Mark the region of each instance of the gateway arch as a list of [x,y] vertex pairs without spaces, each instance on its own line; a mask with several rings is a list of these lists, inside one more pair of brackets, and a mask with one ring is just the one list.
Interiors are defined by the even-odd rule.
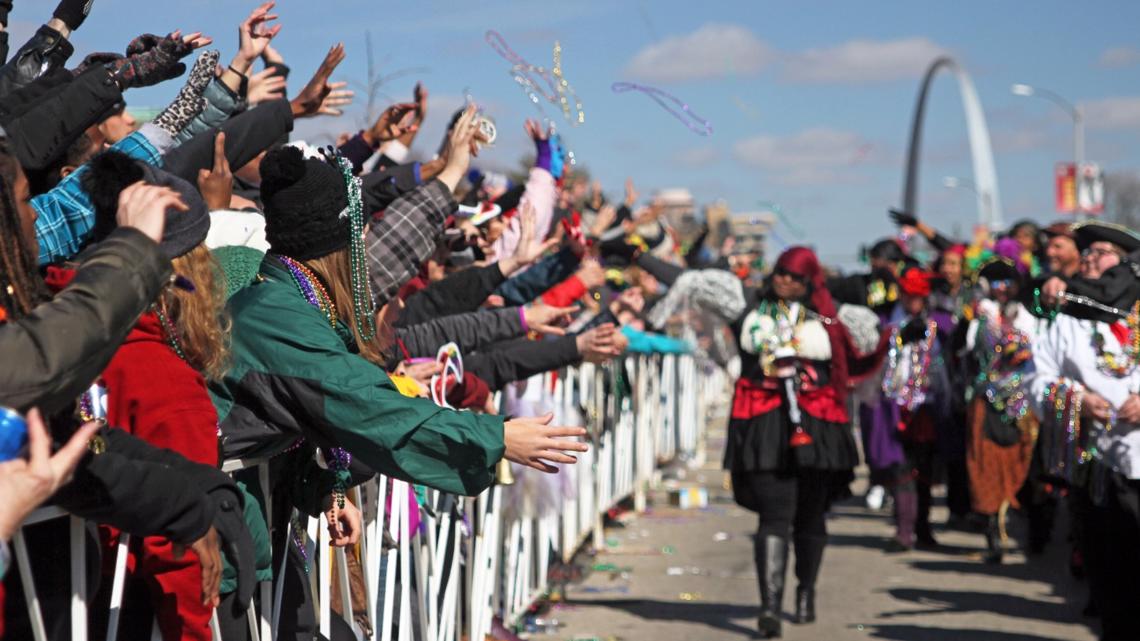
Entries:
[[927,97],[933,78],[941,68],[948,68],[957,78],[966,118],[976,192],[979,222],[990,229],[996,229],[1004,226],[996,173],[990,138],[982,107],[970,76],[951,57],[940,57],[931,64],[923,78],[914,115],[909,143],[902,206],[903,211],[917,215],[917,197],[922,135]]

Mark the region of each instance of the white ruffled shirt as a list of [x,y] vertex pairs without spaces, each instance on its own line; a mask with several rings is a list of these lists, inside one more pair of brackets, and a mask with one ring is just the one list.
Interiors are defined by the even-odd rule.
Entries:
[[[1097,365],[1097,355],[1093,340],[1094,326],[1104,338],[1104,352],[1120,356],[1124,350],[1107,323],[1080,319],[1061,314],[1045,331],[1036,334],[1033,347],[1033,356],[1036,372],[1028,378],[1037,415],[1043,417],[1054,410],[1044,403],[1043,396],[1048,386],[1063,376],[1082,383],[1086,389],[1105,398],[1113,408],[1119,409],[1128,398],[1140,390],[1140,367],[1136,367],[1127,376],[1116,378],[1101,371]],[[1140,479],[1140,428],[1120,437],[1106,432],[1100,424],[1089,421],[1083,425],[1094,425],[1089,433],[1101,454],[1101,462],[1130,479]]]

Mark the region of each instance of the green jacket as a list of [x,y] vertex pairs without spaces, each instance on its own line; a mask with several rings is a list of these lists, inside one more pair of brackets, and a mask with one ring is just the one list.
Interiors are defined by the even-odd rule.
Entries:
[[228,303],[233,322],[231,367],[223,380],[210,386],[221,425],[224,458],[272,457],[303,436],[315,445],[342,447],[374,471],[456,494],[474,495],[491,485],[494,465],[503,457],[503,418],[439,408],[428,400],[401,396],[384,371],[357,354],[351,330],[340,322],[334,331],[320,311],[304,299],[288,270],[272,255],[265,256],[258,281],[234,295]]

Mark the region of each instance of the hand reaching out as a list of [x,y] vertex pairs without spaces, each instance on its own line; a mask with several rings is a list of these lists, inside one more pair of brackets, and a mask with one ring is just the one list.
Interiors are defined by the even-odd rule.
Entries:
[[569,464],[577,463],[577,458],[564,452],[586,452],[589,448],[587,444],[569,440],[564,437],[580,437],[586,435],[586,429],[579,427],[570,427],[550,426],[554,414],[549,414],[539,418],[523,418],[507,421],[504,425],[503,437],[505,448],[504,459],[548,473],[558,473],[558,468],[546,462]]
[[569,321],[570,315],[578,311],[578,307],[555,307],[539,304],[531,304],[523,308],[527,326],[530,330],[543,334],[547,334],[561,336],[565,335],[565,331],[561,325],[562,321]]
[[577,336],[577,345],[579,354],[584,361],[596,364],[602,364],[620,355],[623,351],[616,339],[618,332],[612,324],[603,324]]

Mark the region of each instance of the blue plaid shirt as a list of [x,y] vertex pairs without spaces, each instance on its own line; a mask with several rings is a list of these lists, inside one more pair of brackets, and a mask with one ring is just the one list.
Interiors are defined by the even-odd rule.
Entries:
[[[89,196],[82,188],[81,179],[87,168],[85,164],[65,178],[53,190],[33,198],[30,203],[38,215],[35,225],[36,236],[39,244],[38,264],[42,266],[76,255],[89,238],[94,222],[94,208]],[[110,148],[157,167],[161,165],[161,152],[140,132],[135,132]]]

